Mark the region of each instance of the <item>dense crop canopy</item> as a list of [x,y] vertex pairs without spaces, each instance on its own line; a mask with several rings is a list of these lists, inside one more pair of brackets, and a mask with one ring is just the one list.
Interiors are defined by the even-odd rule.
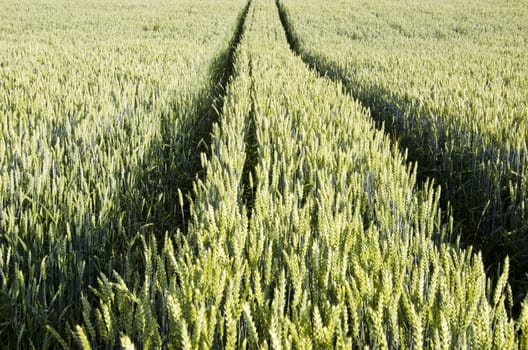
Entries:
[[2,1],[0,16],[0,321],[1,343],[14,348],[18,343],[25,348],[43,348],[53,343],[45,327],[59,330],[70,338],[66,323],[72,326],[81,320],[79,310],[81,293],[90,294],[88,286],[94,284],[100,272],[122,271],[127,265],[125,253],[137,232],[163,231],[175,226],[181,212],[177,189],[191,186],[194,175],[190,170],[199,165],[198,146],[206,125],[216,85],[216,70],[224,68],[221,61],[244,3],[240,1],[211,2],[167,1],[144,4],[134,1]]
[[461,235],[464,243],[473,244],[483,251],[485,259],[495,269],[508,253],[512,259],[512,274],[518,302],[528,287],[526,276],[528,269],[528,100],[526,92],[528,88],[528,9],[524,1],[398,1],[388,0],[372,2],[355,1],[283,0],[283,11],[289,25],[292,43],[303,59],[323,73],[342,81],[349,91],[372,110],[373,116],[408,149],[410,159],[419,162],[419,177],[433,176],[442,187],[443,203],[450,201],[456,225],[463,229]]
[[[97,5],[102,23],[88,24],[95,16],[71,20],[54,4],[61,22],[84,30],[86,48],[101,50],[92,63],[62,36],[78,74],[59,64],[43,82],[31,63],[0,71],[20,90],[2,100],[5,155],[2,161],[0,267],[2,332],[8,336],[8,346],[71,347],[74,342],[84,349],[333,348],[480,348],[513,349],[528,341],[528,310],[524,309],[518,322],[510,317],[511,293],[507,280],[509,261],[503,266],[497,284],[488,282],[480,255],[445,240],[454,234],[452,224],[440,208],[440,189],[431,180],[417,185],[416,170],[382,130],[377,130],[368,110],[350,96],[339,82],[320,76],[292,52],[274,0],[253,0],[245,6],[239,2],[223,2],[213,7],[211,2],[163,3],[138,10],[134,1],[121,4],[147,16],[126,15],[121,30],[103,21],[120,17],[114,11],[117,2]],[[230,75],[226,89],[217,89],[214,79],[220,70]],[[197,156],[206,172],[189,185]],[[62,58],[60,52],[47,47],[41,54],[54,63]],[[201,114],[212,105],[220,111],[218,122]],[[23,44],[8,40],[0,45],[11,45],[7,55],[13,55]],[[220,59],[231,37],[234,55]],[[103,40],[90,40],[92,28],[100,28]],[[141,22],[137,38],[126,31],[137,27],[136,21]],[[180,20],[176,26],[162,20],[166,16]],[[20,6],[12,3],[10,11],[20,11]],[[209,124],[210,136],[200,134]],[[45,98],[39,98],[40,91],[49,91]]]
[[80,331],[93,334],[92,343],[106,342],[103,335],[89,328],[118,330],[141,346],[156,348],[165,341],[177,348],[348,348],[366,345],[383,348],[448,348],[455,343],[467,348],[515,348],[517,326],[506,314],[508,291],[506,282],[507,268],[494,291],[488,286],[480,256],[443,243],[442,236],[450,234],[451,228],[440,221],[437,192],[431,184],[419,188],[415,183],[415,172],[405,166],[403,156],[391,147],[388,137],[376,130],[366,111],[342,91],[339,85],[312,72],[290,50],[274,3],[269,0],[253,1],[250,7],[235,62],[235,75],[228,89],[220,128],[215,130],[206,179],[197,185],[189,233],[166,237],[160,253],[154,244],[145,248],[147,278],[125,283],[117,275],[114,282],[102,279],[99,286],[101,304],[94,314],[109,312],[127,320],[141,320],[127,324],[112,318],[86,321]]

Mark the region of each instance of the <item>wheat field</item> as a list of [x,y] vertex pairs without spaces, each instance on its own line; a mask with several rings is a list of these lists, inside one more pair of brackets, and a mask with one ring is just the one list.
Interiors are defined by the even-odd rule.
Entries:
[[107,0],[3,1],[0,20],[0,348],[11,349],[327,349],[528,349],[528,304],[523,301],[525,292],[526,172],[526,69],[523,65],[527,43],[522,2],[401,1],[243,0]]

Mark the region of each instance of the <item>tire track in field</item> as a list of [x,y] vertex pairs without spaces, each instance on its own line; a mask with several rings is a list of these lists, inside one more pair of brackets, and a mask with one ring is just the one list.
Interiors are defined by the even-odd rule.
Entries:
[[246,118],[246,130],[245,134],[246,156],[243,168],[242,180],[243,186],[243,196],[242,194],[244,205],[246,206],[248,218],[248,225],[250,225],[252,213],[256,198],[256,166],[258,163],[258,142],[255,117],[255,103],[256,96],[255,85],[253,75],[253,62],[250,58],[249,63],[250,89],[251,107],[249,115]]
[[[203,102],[202,106],[198,106],[198,114],[204,114],[205,118],[197,117],[193,124],[188,129],[194,134],[190,136],[190,148],[189,153],[191,154],[186,178],[184,181],[173,188],[180,188],[184,194],[175,192],[171,197],[171,202],[176,203],[180,202],[180,213],[175,215],[176,223],[175,228],[180,228],[183,232],[187,232],[188,227],[187,222],[191,219],[190,210],[190,205],[194,199],[193,185],[198,178],[203,179],[207,170],[202,162],[202,153],[209,159],[212,133],[214,124],[220,122],[226,94],[226,89],[235,74],[235,53],[239,45],[243,32],[251,1],[249,0],[239,15],[236,23],[236,27],[227,49],[216,57],[210,69],[213,82],[214,90],[211,98]],[[171,174],[167,174],[169,179]]]

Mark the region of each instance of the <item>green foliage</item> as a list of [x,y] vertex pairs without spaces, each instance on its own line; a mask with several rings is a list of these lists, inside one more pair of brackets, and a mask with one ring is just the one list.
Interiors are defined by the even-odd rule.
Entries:
[[[6,220],[7,242],[0,242],[0,268],[2,288],[12,297],[6,305],[9,310],[37,305],[41,314],[48,310],[48,320],[39,321],[31,332],[42,332],[56,344],[98,349],[132,349],[289,348],[310,349],[351,348],[514,348],[525,341],[526,309],[517,323],[508,316],[508,259],[495,288],[487,281],[480,255],[442,240],[454,233],[440,210],[440,189],[431,182],[416,185],[416,166],[406,166],[406,159],[383,132],[376,129],[366,109],[344,92],[341,85],[318,75],[291,52],[274,0],[254,0],[246,7],[233,1],[203,12],[213,16],[225,10],[235,28],[233,7],[242,11],[235,35],[234,66],[223,68],[233,72],[223,94],[218,123],[214,122],[206,155],[200,155],[205,174],[193,183],[185,229],[164,230],[158,219],[175,220],[180,214],[185,191],[178,181],[173,189],[163,185],[151,194],[140,191],[146,164],[141,152],[161,133],[156,104],[150,114],[142,110],[130,114],[137,119],[134,127],[116,126],[111,132],[126,134],[117,142],[106,133],[96,141],[98,152],[88,153],[102,160],[125,147],[122,163],[88,163],[92,158],[77,157],[70,167],[94,170],[80,178],[68,178],[67,186],[46,201],[46,210],[37,205],[35,226],[46,218],[46,238],[35,241],[19,222]],[[189,112],[170,117],[170,121],[197,117],[193,91],[209,91],[207,67],[193,65],[199,61],[213,63],[216,39],[226,44],[229,36],[223,32],[193,55],[189,52],[170,53],[201,73],[191,77],[181,72],[170,77],[153,74],[162,81],[186,77],[194,84],[181,86],[179,106]],[[67,320],[55,315],[57,307],[26,303],[22,296],[43,290],[32,260],[38,257],[39,273],[53,278],[62,294],[49,297],[67,307]],[[63,210],[76,203],[72,198],[78,199],[96,232],[74,230]],[[34,209],[35,199],[20,207],[29,196],[11,186],[10,198],[20,200],[6,210],[10,214]],[[11,155],[7,164],[38,173],[42,168]],[[218,25],[204,15],[198,32],[203,40]],[[30,318],[13,311],[15,325],[32,325]],[[66,280],[82,271],[86,276],[75,289]],[[86,115],[90,122],[82,128],[88,133],[102,115]],[[159,175],[157,167],[165,165],[154,152],[153,178]],[[172,191],[167,212],[158,202]],[[97,227],[103,207],[109,226]],[[62,141],[43,152],[64,152]],[[184,142],[178,152],[189,153],[194,149]],[[181,43],[194,42],[193,36],[181,35]],[[140,192],[121,198],[122,189]],[[23,171],[6,176],[13,183]],[[10,131],[25,145],[17,130],[31,130],[23,128]],[[165,94],[168,85],[160,84],[158,93]],[[51,251],[46,250],[48,239],[55,242]],[[14,331],[7,327],[9,345]],[[174,138],[186,129],[175,128]],[[20,119],[30,123],[31,113]],[[192,13],[192,3],[182,7]],[[51,340],[37,347],[52,346]],[[65,138],[65,146],[75,138]],[[137,57],[129,52],[122,57]]]
[[[142,5],[134,1],[119,0],[110,2],[90,1],[3,1],[0,19],[0,152],[0,346],[42,349],[73,346],[73,333],[82,345],[98,333],[105,342],[117,344],[121,336],[117,331],[134,322],[114,316],[108,293],[100,306],[91,288],[101,273],[111,276],[114,269],[127,281],[143,275],[146,262],[136,232],[147,238],[152,233],[159,238],[179,227],[188,214],[188,204],[178,200],[178,190],[188,193],[200,164],[200,154],[216,114],[212,106],[219,91],[220,75],[238,15],[245,1],[227,1],[220,4],[213,1],[164,1]],[[143,20],[156,32],[142,32]],[[104,327],[90,318],[95,310]],[[144,319],[156,316],[144,309]],[[137,295],[140,300],[149,296]],[[75,327],[82,320],[82,328]]]
[[288,17],[290,41],[303,59],[323,74],[342,81],[350,93],[371,109],[373,116],[408,150],[410,160],[419,162],[419,178],[434,177],[441,186],[444,206],[449,200],[456,226],[461,229],[462,243],[475,245],[481,251],[488,266],[494,271],[509,253],[512,263],[510,276],[516,291],[516,304],[520,303],[528,286],[526,276],[528,269],[528,207],[527,203],[528,183],[527,140],[528,100],[525,93],[528,86],[528,71],[527,8],[523,1],[413,1],[382,0],[374,3],[357,1],[281,0],[283,15]]
[[[188,232],[167,236],[159,258],[150,253],[153,281],[148,287],[152,297],[141,301],[142,307],[157,315],[159,336],[174,348],[344,348],[359,347],[402,348],[516,348],[516,326],[506,313],[507,266],[499,284],[494,290],[488,284],[480,256],[441,241],[441,237],[452,235],[450,226],[441,221],[438,189],[431,184],[416,186],[416,170],[405,166],[405,157],[392,147],[387,136],[376,130],[366,111],[341,90],[339,85],[312,72],[290,50],[274,3],[270,0],[258,0],[250,6],[240,43],[235,54],[235,75],[227,88],[220,127],[214,127],[210,157],[206,162],[207,176],[196,184]],[[146,336],[130,327],[119,331],[142,343]],[[148,286],[130,280],[131,294],[142,295]],[[114,312],[121,315],[135,309],[129,306]],[[253,181],[246,181],[242,176],[255,173]],[[150,252],[152,245],[147,243],[144,249]],[[255,169],[243,170],[253,163]]]

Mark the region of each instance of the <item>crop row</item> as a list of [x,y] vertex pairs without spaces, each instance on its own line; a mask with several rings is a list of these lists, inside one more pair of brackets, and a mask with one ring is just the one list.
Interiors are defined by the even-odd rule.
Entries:
[[254,0],[250,4],[235,58],[234,75],[227,89],[219,125],[213,128],[210,158],[204,161],[207,176],[195,184],[189,228],[158,240],[153,236],[138,239],[144,256],[137,262],[146,272],[140,277],[130,270],[101,277],[95,290],[97,308],[85,303],[82,323],[75,327],[76,338],[83,347],[114,348],[118,343],[125,348],[321,348],[350,348],[367,346],[379,348],[515,348],[522,341],[526,345],[526,309],[517,323],[507,313],[512,297],[507,283],[508,261],[495,288],[487,281],[480,255],[443,242],[453,228],[441,221],[438,190],[432,185],[416,186],[416,170],[405,165],[405,159],[384,133],[376,129],[367,111],[343,92],[340,84],[320,77],[291,52],[273,0]]
[[82,319],[80,295],[87,295],[86,303],[95,300],[88,286],[95,285],[98,274],[135,268],[128,259],[137,234],[172,232],[184,222],[188,211],[183,194],[192,187],[194,176],[200,165],[200,156],[214,117],[213,100],[220,92],[217,84],[223,79],[229,43],[239,13],[243,6],[243,1],[211,2],[157,2],[146,7],[135,1],[119,0],[110,2],[86,1],[10,1],[1,3],[0,36],[0,339],[0,347],[42,349],[57,346],[57,338],[70,344],[73,335],[69,330]]
[[379,123],[383,123],[409,152],[409,158],[419,163],[421,178],[434,177],[442,187],[443,204],[449,203],[463,242],[483,251],[485,260],[495,268],[509,254],[513,263],[511,277],[519,303],[526,289],[528,209],[527,201],[528,187],[527,138],[528,101],[524,93],[528,87],[527,44],[526,8],[522,2],[491,2],[451,0],[440,4],[433,1],[402,3],[389,0],[373,4],[339,1],[328,4],[317,0],[307,1],[285,0],[283,10],[288,19],[293,44],[306,61],[321,72],[342,81],[349,91],[372,110],[373,115]]

